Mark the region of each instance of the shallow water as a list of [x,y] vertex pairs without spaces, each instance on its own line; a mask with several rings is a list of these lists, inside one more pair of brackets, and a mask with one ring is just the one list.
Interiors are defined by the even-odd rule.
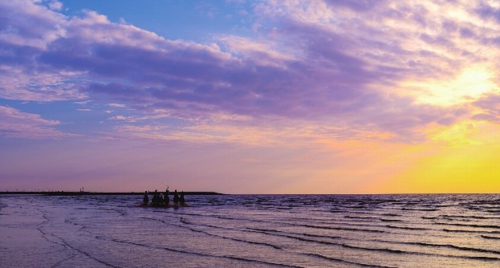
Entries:
[[254,195],[188,196],[189,208],[140,208],[135,204],[141,201],[142,196],[36,196],[2,195],[0,199],[0,267],[269,267],[500,267],[500,195]]

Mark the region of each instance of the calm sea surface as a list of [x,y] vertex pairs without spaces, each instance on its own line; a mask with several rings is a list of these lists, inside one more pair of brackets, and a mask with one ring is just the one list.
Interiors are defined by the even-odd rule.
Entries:
[[189,207],[179,208],[148,208],[136,206],[142,196],[24,196],[0,195],[0,267],[274,267],[500,267],[500,195],[238,195],[216,196],[186,196]]

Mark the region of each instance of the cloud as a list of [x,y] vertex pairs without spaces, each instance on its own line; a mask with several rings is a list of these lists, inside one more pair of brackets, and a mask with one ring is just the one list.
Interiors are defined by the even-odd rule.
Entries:
[[[169,40],[149,31],[130,25],[110,22],[106,16],[93,11],[85,11],[82,17],[67,17],[53,9],[29,2],[0,4],[0,45],[1,49],[0,78],[5,82],[0,87],[0,97],[7,99],[45,101],[104,98],[110,107],[134,107],[139,114],[113,117],[116,121],[140,122],[152,111],[161,109],[170,111],[167,116],[184,119],[191,128],[194,124],[201,132],[229,126],[219,122],[206,125],[214,115],[225,114],[248,118],[237,126],[250,130],[257,126],[264,134],[267,125],[274,120],[299,123],[308,122],[316,129],[348,129],[352,133],[374,133],[400,140],[416,140],[424,138],[423,128],[434,124],[446,126],[454,123],[464,115],[464,104],[480,97],[467,92],[461,95],[468,97],[448,105],[432,103],[425,96],[433,96],[432,81],[452,79],[468,64],[482,64],[489,59],[492,51],[499,52],[497,48],[480,49],[495,40],[500,24],[491,17],[491,6],[459,1],[448,2],[430,1],[411,3],[396,1],[345,1],[333,0],[296,3],[292,1],[260,2],[254,6],[259,20],[258,38],[224,35],[215,36],[213,41],[205,44],[179,40]],[[14,10],[25,19],[12,16]],[[487,72],[498,69],[494,64]],[[282,126],[276,126],[273,131],[279,131]],[[35,23],[35,30],[27,26]]]
[[109,103],[108,105],[109,107],[118,108],[122,108],[127,107],[123,104],[113,103]]
[[0,98],[15,100],[42,101],[49,101],[86,98],[85,94],[79,92],[80,86],[72,80],[77,74],[51,68],[40,63],[37,59],[45,50],[48,44],[66,34],[67,19],[64,15],[33,3],[37,1],[21,0],[19,1],[3,1],[0,5],[0,48],[0,79],[2,83],[0,87]]
[[62,3],[57,0],[53,0],[49,2],[49,6],[51,9],[60,11],[62,9],[63,5]]
[[84,106],[91,102],[91,100],[88,100],[84,101],[74,102],[74,104],[80,105]]
[[500,94],[487,94],[480,99],[474,102],[474,107],[478,108],[478,111],[471,118],[475,120],[486,121],[493,123],[500,123]]
[[13,108],[5,106],[0,106],[0,135],[7,137],[14,138],[43,139],[57,139],[65,137],[75,136],[74,134],[66,133],[60,131],[54,128],[56,126],[60,124],[60,122],[56,120],[47,120],[42,118],[36,114],[25,113]]

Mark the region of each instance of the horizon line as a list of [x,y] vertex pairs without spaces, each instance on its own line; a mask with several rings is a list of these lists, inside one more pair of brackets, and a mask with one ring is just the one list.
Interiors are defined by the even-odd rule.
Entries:
[[[487,192],[451,193],[442,192],[438,193],[222,193],[214,191],[181,191],[188,195],[473,195],[492,194],[490,195],[500,194],[500,192]],[[53,195],[137,195],[141,195],[145,193],[142,191],[65,191],[61,190],[39,191],[21,191],[18,190],[14,191],[0,191],[0,195],[5,194],[30,194]],[[148,191],[147,190],[148,194],[153,194],[155,191]],[[158,192],[164,193],[160,191]]]

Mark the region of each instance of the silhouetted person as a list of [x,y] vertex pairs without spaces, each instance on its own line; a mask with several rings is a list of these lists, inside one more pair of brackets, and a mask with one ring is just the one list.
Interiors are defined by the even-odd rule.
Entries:
[[164,204],[164,198],[162,193],[160,193],[159,196],[159,203],[158,201],[159,205],[159,206],[163,206]]
[[178,190],[175,190],[173,199],[174,205],[178,205],[179,201],[179,197],[177,191]]
[[149,201],[148,193],[149,192],[145,191],[143,199],[143,205],[148,205]]
[[183,206],[186,204],[185,201],[184,192],[182,191],[180,195],[180,199],[179,202],[180,200],[180,205]]
[[168,206],[169,206],[170,199],[169,198],[169,191],[170,190],[166,189],[164,196],[165,205]]
[[148,191],[144,191],[144,197],[142,199],[142,203],[143,205],[147,205],[149,202],[149,200]]
[[156,189],[153,195],[152,202],[153,206],[158,206],[159,202],[159,196],[157,191]]

